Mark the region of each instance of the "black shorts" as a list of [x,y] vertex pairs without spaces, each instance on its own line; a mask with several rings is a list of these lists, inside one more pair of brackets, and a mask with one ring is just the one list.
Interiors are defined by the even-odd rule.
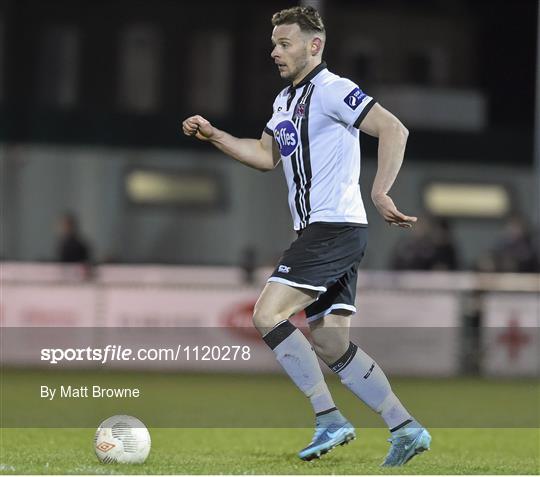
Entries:
[[321,318],[337,309],[341,309],[356,312],[355,302],[358,267],[363,257],[367,243],[367,226],[358,224],[321,222],[317,222],[308,225],[299,236],[284,253],[280,260],[278,265],[268,280],[285,284],[290,286],[318,291],[319,295],[317,300],[305,309],[308,321],[314,321]]

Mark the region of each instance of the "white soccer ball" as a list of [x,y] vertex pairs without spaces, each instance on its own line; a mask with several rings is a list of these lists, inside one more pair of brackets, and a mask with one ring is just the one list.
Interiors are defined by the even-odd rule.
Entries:
[[94,439],[94,446],[97,457],[103,463],[115,463],[140,464],[144,462],[149,454],[151,446],[151,440],[149,432],[145,425],[138,419],[134,417],[125,415],[115,415],[102,422],[97,429]]

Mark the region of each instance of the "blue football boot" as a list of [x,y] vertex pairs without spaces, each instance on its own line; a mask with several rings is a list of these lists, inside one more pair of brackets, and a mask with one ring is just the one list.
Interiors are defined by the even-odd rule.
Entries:
[[388,439],[391,444],[390,449],[384,461],[381,465],[385,467],[392,467],[404,465],[416,455],[430,449],[431,437],[428,431],[415,421],[412,421],[410,424],[392,433],[392,438]]
[[328,424],[322,424],[321,421],[317,420],[314,437],[311,443],[305,448],[299,452],[298,456],[303,460],[308,461],[319,458],[330,451],[335,447],[339,445],[345,445],[356,437],[352,424],[345,419]]

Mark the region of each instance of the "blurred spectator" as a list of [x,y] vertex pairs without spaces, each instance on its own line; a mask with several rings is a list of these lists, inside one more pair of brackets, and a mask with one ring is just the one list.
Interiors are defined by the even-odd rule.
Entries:
[[431,239],[433,248],[430,266],[430,269],[435,270],[456,270],[458,267],[456,252],[453,235],[450,226],[449,221],[445,218],[440,218],[434,221],[431,233]]
[[67,212],[60,217],[58,226],[59,232],[59,239],[57,247],[57,260],[64,263],[89,263],[91,255],[89,247],[85,241],[80,235],[77,218],[74,214]]
[[242,251],[240,263],[240,267],[242,268],[244,275],[244,282],[247,284],[253,284],[255,281],[255,274],[257,262],[257,254],[256,249],[252,246],[246,246]]
[[450,225],[447,220],[442,218],[431,220],[427,218],[422,218],[414,227],[412,233],[407,239],[398,242],[393,254],[391,261],[391,268],[398,270],[456,270],[458,267],[457,257]]
[[527,224],[520,216],[515,215],[510,217],[504,228],[503,233],[493,249],[477,261],[476,269],[485,272],[500,272],[529,273],[540,272],[539,258],[535,248],[533,235]]

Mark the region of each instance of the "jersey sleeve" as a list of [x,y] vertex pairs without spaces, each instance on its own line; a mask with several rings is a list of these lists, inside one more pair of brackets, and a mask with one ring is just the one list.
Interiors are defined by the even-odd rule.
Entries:
[[273,130],[271,129],[271,125],[272,119],[270,119],[270,120],[267,124],[264,129],[264,132],[271,136],[273,136]]
[[326,114],[343,123],[349,125],[359,128],[361,122],[376,102],[374,99],[365,93],[353,82],[344,78],[340,78],[328,85],[326,90],[323,95],[323,106]]
[[274,120],[275,108],[274,106],[272,116],[266,124],[264,131],[265,132],[271,136],[273,136]]
[[272,111],[272,115],[265,127],[263,131],[273,137],[274,133],[273,133],[276,121],[275,116],[277,109],[277,104],[279,96],[283,93],[279,94],[274,101]]

